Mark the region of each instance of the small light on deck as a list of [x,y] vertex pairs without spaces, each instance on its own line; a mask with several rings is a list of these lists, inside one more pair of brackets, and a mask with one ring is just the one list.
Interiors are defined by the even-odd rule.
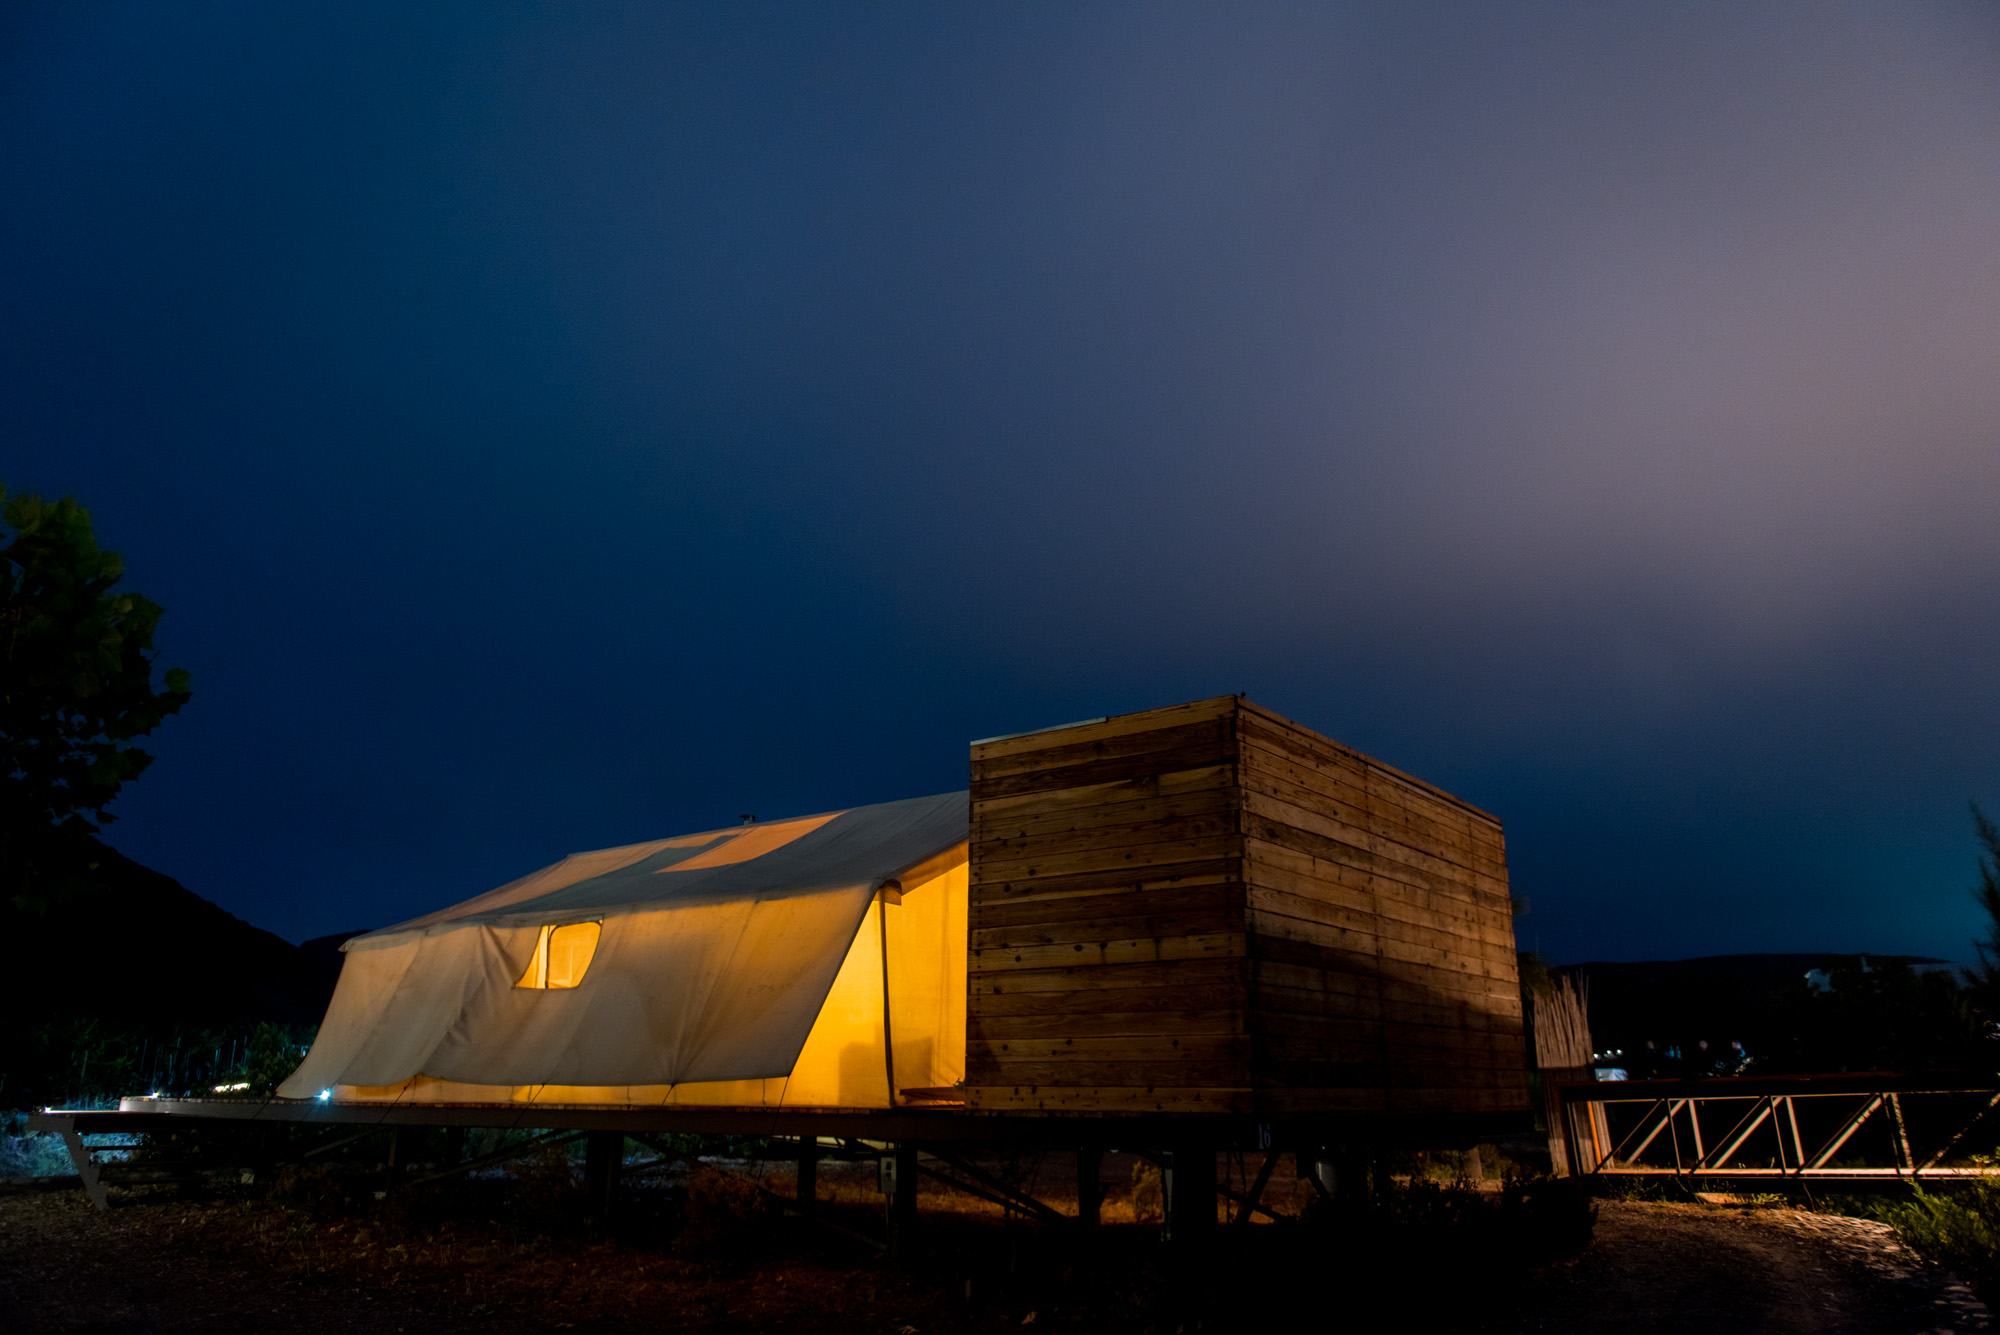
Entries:
[[316,1098],[322,1102],[330,1100],[332,1092],[331,1088],[321,1089]]

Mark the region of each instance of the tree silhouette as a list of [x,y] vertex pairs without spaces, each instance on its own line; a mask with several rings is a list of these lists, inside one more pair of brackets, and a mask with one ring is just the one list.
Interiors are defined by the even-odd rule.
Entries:
[[1986,934],[1976,944],[1979,962],[1969,973],[1969,981],[1977,1002],[1989,1021],[2000,1021],[2000,828],[1975,803],[1970,806],[1976,834],[1982,846],[1979,862],[1980,881],[1973,895],[1989,918]]
[[124,572],[119,555],[99,548],[87,512],[69,497],[51,503],[32,493],[9,498],[0,489],[0,675],[0,891],[16,911],[44,909],[87,870],[101,848],[94,836],[114,818],[106,809],[124,784],[144,772],[154,757],[134,744],[190,699],[186,671],[165,672],[163,689],[155,689],[153,634],[163,611],[155,602],[115,587]]

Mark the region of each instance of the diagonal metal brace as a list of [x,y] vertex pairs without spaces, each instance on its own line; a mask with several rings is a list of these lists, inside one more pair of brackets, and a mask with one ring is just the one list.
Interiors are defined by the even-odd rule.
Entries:
[[[1008,1209],[1019,1209],[1026,1208],[1020,1201],[961,1180],[919,1160],[917,1170],[920,1174],[944,1184],[957,1191]],[[1065,1224],[1071,1224],[1075,1221],[1056,1213],[1056,1219]]]
[[521,1143],[414,1180],[407,1186],[415,1186],[510,1161],[537,1150],[576,1141],[589,1133],[580,1131],[574,1132],[551,1131]]
[[692,1166],[704,1167],[735,1177],[751,1186],[760,1197],[805,1220],[862,1245],[879,1254],[889,1251],[887,1242],[866,1235],[832,1220],[823,1212],[810,1210],[798,1201],[769,1190],[746,1176],[710,1164],[693,1154],[673,1148],[654,1137],[637,1132],[627,1131],[628,1136],[653,1150],[660,1158],[641,1167],[650,1168],[665,1160],[676,1160]]
[[1078,1221],[1019,1191],[969,1161],[934,1148],[930,1152],[936,1158],[990,1190],[1006,1198],[1002,1203],[1022,1210],[1054,1226],[1063,1227],[1075,1225]]
[[94,1160],[90,1147],[84,1144],[71,1119],[59,1132],[88,1197],[97,1209],[109,1210],[108,1194],[101,1176],[101,1168]]
[[[1596,1172],[1622,1158],[1627,1163],[1635,1162],[1662,1132],[1667,1130],[1678,1107],[1677,1101],[1663,1098],[1653,1104],[1621,1141],[1611,1148],[1595,1167]],[[1652,1128],[1629,1153],[1624,1153],[1627,1145],[1650,1124]],[[1660,1113],[1660,1120],[1655,1124],[1652,1119]]]
[[1835,1134],[1804,1166],[1805,1171],[1821,1168],[1846,1144],[1875,1111],[1884,1105],[1884,1095],[1875,1094],[1864,1099],[1859,1109],[1846,1120]]
[[1996,1092],[1973,1116],[1969,1121],[1917,1169],[1918,1174],[1938,1166],[1949,1154],[1996,1105],[2000,1105],[2000,1092]]
[[[1216,1188],[1218,1195],[1228,1200],[1246,1205],[1248,1209],[1269,1219],[1274,1223],[1285,1224],[1299,1222],[1293,1217],[1277,1213],[1260,1203],[1252,1202],[1223,1183],[1218,1182]],[[1135,1156],[1165,1171],[1170,1166],[1163,1156],[1153,1151],[1140,1149],[1129,1151]],[[1308,1177],[1325,1203],[1333,1204],[1334,1198],[1314,1173]]]
[[309,1158],[341,1148],[374,1134],[380,1133],[384,1129],[375,1125],[366,1129],[325,1141],[306,1150],[301,1155],[302,1159]]
[[1698,1161],[1696,1168],[1722,1167],[1762,1124],[1774,1115],[1776,1100],[1767,1096],[1757,1100],[1720,1144]]
[[[1232,1227],[1246,1227],[1253,1212],[1263,1209],[1259,1203],[1277,1162],[1279,1151],[1274,1147],[1266,1152],[1264,1161],[1246,1197],[1240,1199],[1242,1207],[1232,1222]],[[1225,1186],[1221,1190],[1228,1191]]]

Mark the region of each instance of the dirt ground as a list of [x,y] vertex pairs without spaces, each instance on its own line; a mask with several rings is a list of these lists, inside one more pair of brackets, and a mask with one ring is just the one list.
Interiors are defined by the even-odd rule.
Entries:
[[1602,1201],[1593,1241],[1582,1255],[1532,1289],[1515,1320],[1494,1329],[1624,1335],[1695,1331],[1703,1335],[1767,1332],[1786,1335],[1847,1335],[1985,1331],[1990,1327],[1986,1308],[1968,1287],[1906,1251],[1885,1224],[1785,1209],[1733,1209],[1684,1204]]
[[[1110,1226],[1086,1249],[1047,1230],[925,1199],[923,1254],[898,1264],[797,1220],[766,1218],[745,1232],[715,1231],[704,1245],[653,1230],[643,1192],[620,1225],[556,1221],[540,1232],[472,1187],[419,1211],[225,1192],[121,1191],[112,1212],[95,1212],[75,1189],[0,1195],[0,1332],[189,1332],[264,1328],[303,1332],[776,1331],[918,1335],[1041,1328],[1190,1335],[1194,1330],[1267,1329],[1272,1323],[1385,1328],[1638,1335],[1652,1333],[1986,1331],[1987,1312],[1969,1290],[1908,1254],[1880,1224],[1793,1211],[1602,1201],[1594,1237],[1582,1254],[1501,1289],[1468,1258],[1408,1258],[1371,1278],[1330,1253],[1338,1244],[1299,1228],[1260,1227],[1234,1231],[1205,1258],[1166,1248],[1145,1225]],[[828,1182],[829,1212],[860,1229],[872,1223],[865,1184]]]

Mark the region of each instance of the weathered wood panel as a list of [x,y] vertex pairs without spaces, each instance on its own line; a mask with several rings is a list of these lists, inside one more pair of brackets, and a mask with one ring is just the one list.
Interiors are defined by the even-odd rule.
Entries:
[[1052,745],[1051,736],[1060,732],[1060,744],[1091,743],[1135,733],[1151,733],[1175,724],[1216,718],[1235,714],[1241,697],[1219,696],[1196,701],[984,741],[973,745],[974,758],[996,763],[1029,752],[1042,752]]
[[1037,971],[1057,967],[1091,968],[1126,964],[1243,958],[1246,936],[1241,932],[1219,932],[1199,935],[1168,935],[1038,946],[1022,946],[970,951],[970,968],[983,977],[1020,970]]
[[1151,1009],[1111,1011],[1094,1008],[1038,1013],[981,1012],[980,1031],[989,1045],[1019,1039],[1091,1038],[1125,1036],[1239,1035],[1245,1023],[1241,996],[1235,1005],[1218,1009],[1196,1010]]
[[[969,986],[969,1001],[983,996],[1034,993],[1084,994],[1091,992],[1139,990],[1242,983],[1246,977],[1245,962],[1239,959],[1212,958],[1159,963],[1139,962],[1112,967],[1092,968],[1070,967],[1013,970],[972,974],[978,981]],[[1080,999],[1079,1004],[1098,1004],[1092,1000]]]
[[1447,794],[1233,696],[979,744],[973,748],[967,1100],[975,1109],[1078,1112],[1485,1112],[1526,1106],[1525,1070],[1504,842],[1497,820]]
[[1250,1048],[1245,1008],[1249,994],[1235,762],[1234,701],[1224,698],[980,745],[973,750],[967,1098],[974,1108],[1077,1110],[1079,1090],[1096,1090],[1105,1108],[1221,1112],[1248,1106]]
[[1246,925],[1253,957],[1251,1019],[1258,1109],[1276,1115],[1307,1109],[1313,1099],[1376,1081],[1384,1112],[1492,1111],[1527,1107],[1525,1057],[1504,846],[1498,822],[1455,798],[1253,706],[1245,705],[1239,772],[1244,794]]
[[1062,753],[1058,758],[1029,767],[1021,757],[1013,767],[987,767],[975,760],[972,793],[973,801],[1047,793],[1078,787],[1093,786],[1167,773],[1234,763],[1235,741],[1229,719],[1217,719],[1162,729],[1158,733],[1124,737],[1111,742],[1052,748]]
[[1217,1034],[1116,1035],[1092,1037],[1058,1037],[990,1039],[968,1046],[968,1055],[1000,1061],[1023,1063],[1054,1062],[1104,1063],[1109,1062],[1239,1062],[1247,1057],[1252,1041],[1247,1037],[1234,1032]]
[[[1065,1080],[1062,1084],[977,1087],[977,1107],[989,1112],[1030,1112],[1081,1115],[1106,1114],[1185,1113],[1247,1115],[1253,1111],[1250,1088],[1181,1088],[1140,1085],[1110,1086],[1078,1085]],[[976,1091],[968,1085],[968,1096]]]
[[[1037,977],[1024,986],[1018,984],[1018,974],[989,980],[967,998],[970,1013],[980,1016],[1079,1014],[1103,1010],[1136,1011],[1143,1009],[1241,1011],[1249,1002],[1249,985],[1240,966],[1231,962],[1222,981],[1180,981],[1195,971],[1175,969],[1172,982],[1140,981],[1123,988],[1077,986],[1073,979]],[[1106,972],[1123,975],[1132,972],[1130,967]],[[1051,986],[1035,986],[1038,981]]]
[[1017,948],[1092,943],[1107,947],[1112,940],[1227,934],[1240,935],[1244,928],[1245,909],[1242,903],[1215,902],[1218,897],[1209,895],[1205,904],[1198,900],[1170,908],[1145,903],[1142,896],[1107,898],[1096,901],[1107,908],[1126,907],[1131,913],[1111,913],[1086,919],[1068,917],[1037,923],[1016,923],[981,929],[972,935],[971,948],[978,953],[1003,953]]
[[[992,895],[983,900],[982,932],[1004,933],[1016,930],[1067,930],[1067,924],[1155,919],[1177,914],[1219,912],[1226,914],[1229,930],[1241,930],[1244,907],[1229,888],[1237,883],[1215,875],[1135,883],[1128,877],[1119,877],[1114,884],[1087,887],[1064,895]],[[999,938],[974,944],[1005,944]]]

